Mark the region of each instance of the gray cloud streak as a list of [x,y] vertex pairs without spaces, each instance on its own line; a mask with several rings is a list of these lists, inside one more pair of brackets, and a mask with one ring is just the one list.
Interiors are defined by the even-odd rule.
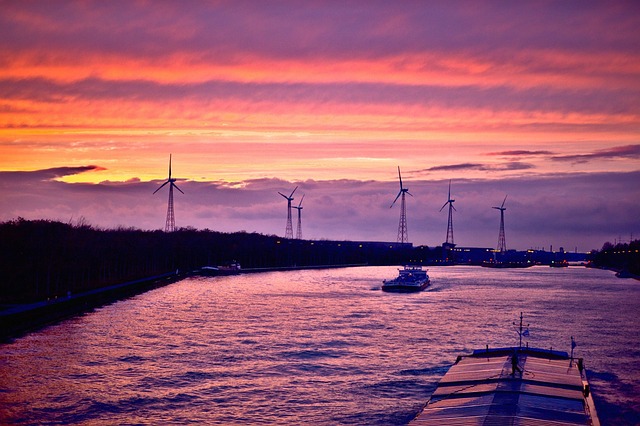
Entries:
[[436,166],[427,169],[425,170],[431,172],[436,171],[463,171],[467,170],[490,171],[503,171],[526,170],[536,168],[532,164],[520,162],[509,162],[501,164],[493,164],[471,163],[465,163],[448,165]]
[[552,160],[557,161],[562,161],[584,163],[592,160],[607,159],[613,159],[617,158],[624,159],[640,159],[640,144],[632,145],[620,146],[596,151],[591,153],[571,155],[559,155],[551,157]]

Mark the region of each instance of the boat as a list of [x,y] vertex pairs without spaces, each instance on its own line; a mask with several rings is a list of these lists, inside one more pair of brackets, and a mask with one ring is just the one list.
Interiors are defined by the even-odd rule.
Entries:
[[414,426],[425,425],[586,425],[596,426],[600,425],[587,378],[583,358],[573,358],[574,339],[571,343],[571,353],[553,350],[522,347],[522,318],[521,314],[520,345],[516,347],[478,349],[467,355],[460,355],[441,380],[422,411],[409,423]]
[[200,275],[210,276],[233,275],[239,275],[242,271],[240,263],[234,261],[230,263],[225,265],[213,266],[207,266],[201,267],[199,271],[196,272]]
[[403,269],[399,269],[399,276],[390,280],[383,280],[383,284],[381,288],[383,291],[392,292],[418,292],[423,290],[430,285],[430,280],[426,270],[423,270],[421,266],[406,265]]
[[528,268],[534,266],[533,263],[525,262],[497,262],[491,261],[489,262],[482,262],[481,265],[482,267],[502,269],[513,268]]

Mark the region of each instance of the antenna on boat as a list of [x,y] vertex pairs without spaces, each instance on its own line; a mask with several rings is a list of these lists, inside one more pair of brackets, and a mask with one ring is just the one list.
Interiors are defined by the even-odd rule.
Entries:
[[[522,337],[528,337],[529,333],[528,328],[530,324],[526,324],[526,327],[523,331],[523,314],[521,311],[520,315],[519,330],[518,328],[517,332],[519,336],[519,348],[522,348]],[[514,321],[513,325],[517,325]]]
[[573,336],[571,336],[571,355],[570,357],[572,361],[574,357],[574,350],[577,345]]

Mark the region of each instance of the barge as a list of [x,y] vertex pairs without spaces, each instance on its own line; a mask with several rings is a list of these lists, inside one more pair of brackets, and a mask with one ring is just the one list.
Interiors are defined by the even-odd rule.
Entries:
[[587,378],[583,358],[573,358],[575,343],[572,338],[572,353],[525,347],[488,348],[476,350],[471,354],[459,356],[454,364],[441,380],[426,405],[410,424],[414,426],[441,425],[586,425],[600,426]]

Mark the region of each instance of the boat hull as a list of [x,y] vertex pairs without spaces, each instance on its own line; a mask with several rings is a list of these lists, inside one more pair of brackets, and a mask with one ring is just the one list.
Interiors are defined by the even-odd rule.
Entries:
[[422,291],[428,287],[430,283],[428,281],[418,285],[396,284],[389,283],[385,283],[381,286],[382,291],[388,292],[401,293],[409,293],[418,292]]
[[241,273],[241,269],[237,268],[221,267],[203,267],[194,273],[198,275],[207,276],[218,276],[237,275]]

